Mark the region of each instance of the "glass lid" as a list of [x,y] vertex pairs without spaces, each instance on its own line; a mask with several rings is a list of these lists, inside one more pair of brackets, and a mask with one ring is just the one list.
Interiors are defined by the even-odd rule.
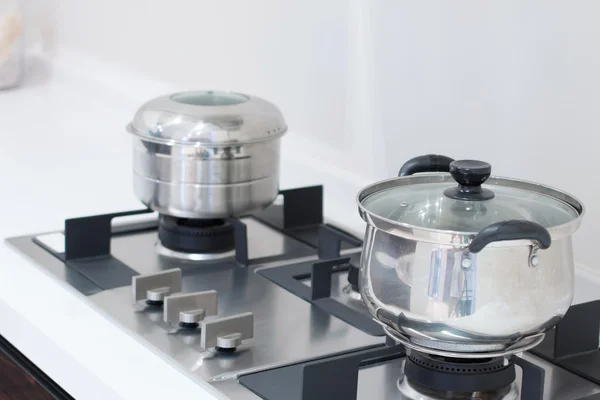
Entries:
[[493,177],[485,184],[491,173],[491,166],[485,162],[470,160],[461,160],[450,163],[450,172],[454,182],[447,174],[435,180],[419,179],[419,175],[395,180],[396,185],[376,190],[361,201],[361,205],[366,211],[379,217],[417,227],[439,230],[466,232],[477,232],[494,223],[510,220],[526,220],[535,222],[547,228],[565,224],[579,217],[581,210],[566,202],[567,196],[558,196],[561,192],[536,184]]
[[275,105],[261,98],[240,93],[220,91],[191,91],[162,96],[149,101],[141,107],[128,127],[128,131],[145,140],[167,144],[196,145],[223,145],[240,144],[271,139],[281,136],[286,132],[287,126],[281,113]]

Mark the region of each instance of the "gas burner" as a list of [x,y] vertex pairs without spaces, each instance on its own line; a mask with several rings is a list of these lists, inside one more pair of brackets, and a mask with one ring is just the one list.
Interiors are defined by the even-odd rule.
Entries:
[[197,219],[179,218],[161,214],[159,220],[157,250],[159,254],[185,260],[200,261],[231,257],[235,253],[234,230],[231,223],[223,219]]
[[159,240],[156,244],[156,250],[158,254],[166,257],[178,259],[184,261],[211,261],[233,257],[235,254],[235,250],[228,251],[219,253],[190,253],[172,250],[164,247]]
[[514,382],[516,377],[514,364],[502,357],[483,359],[461,359],[438,356],[412,351],[404,362],[403,375],[399,378],[398,387],[404,399],[474,399],[505,400],[518,398],[518,390]]

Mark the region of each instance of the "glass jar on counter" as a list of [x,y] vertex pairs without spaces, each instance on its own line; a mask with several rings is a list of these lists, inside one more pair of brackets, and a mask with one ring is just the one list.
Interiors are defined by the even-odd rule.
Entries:
[[0,0],[0,89],[8,89],[20,85],[23,79],[25,66],[24,57],[24,37],[23,14],[20,0]]

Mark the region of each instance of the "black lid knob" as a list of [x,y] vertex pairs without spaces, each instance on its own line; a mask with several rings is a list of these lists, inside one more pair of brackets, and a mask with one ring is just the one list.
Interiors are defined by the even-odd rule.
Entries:
[[452,176],[460,185],[467,186],[479,186],[487,180],[491,174],[491,164],[482,161],[472,160],[457,160],[450,163],[449,171]]
[[449,167],[449,172],[458,184],[457,187],[447,189],[444,193],[447,197],[459,200],[472,201],[479,201],[492,199],[496,195],[491,191],[480,186],[491,176],[491,164],[482,161],[472,160],[458,160],[452,162]]

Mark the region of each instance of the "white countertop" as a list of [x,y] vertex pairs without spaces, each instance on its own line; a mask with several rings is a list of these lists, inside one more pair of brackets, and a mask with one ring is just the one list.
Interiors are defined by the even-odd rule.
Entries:
[[[55,61],[52,73],[42,59],[34,59],[32,76],[23,88],[0,93],[1,134],[4,138],[0,156],[4,189],[0,198],[0,234],[2,238],[62,229],[65,218],[141,208],[131,188],[131,142],[124,128],[139,105],[148,98],[176,89],[159,83],[146,81],[73,54],[68,54]],[[77,399],[165,399],[177,392],[178,397],[201,399],[219,398],[217,392],[188,378],[185,372],[145,347],[102,316],[83,301],[83,297],[3,245],[0,250],[0,333]],[[284,139],[281,183],[282,189],[323,183],[325,189],[325,218],[360,235],[363,227],[353,200],[357,190],[368,183],[337,168],[319,156],[318,145],[293,136],[293,130]],[[600,277],[585,269],[577,268],[576,302],[599,298]]]

